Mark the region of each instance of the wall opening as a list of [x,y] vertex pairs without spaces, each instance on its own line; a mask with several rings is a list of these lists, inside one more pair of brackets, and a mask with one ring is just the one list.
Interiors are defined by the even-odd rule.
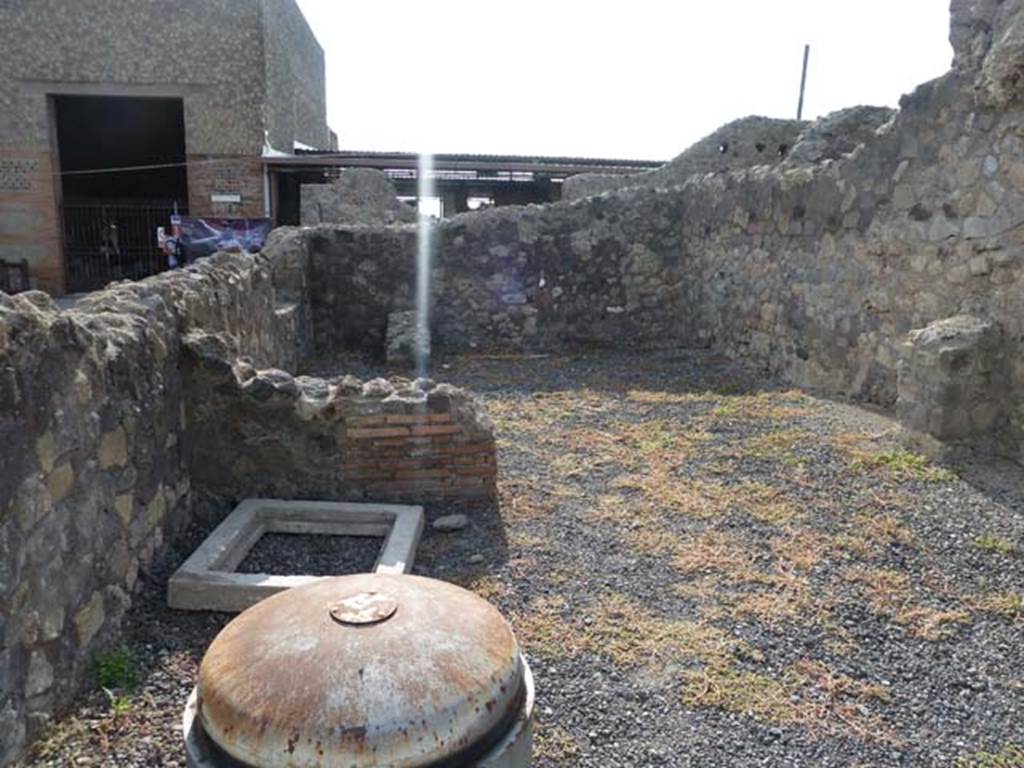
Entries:
[[71,292],[94,290],[111,281],[125,278],[136,279],[161,271],[167,264],[156,243],[156,227],[168,227],[173,210],[186,215],[188,198],[183,101],[178,98],[156,98],[54,95],[53,99],[60,163],[64,254],[68,286]]

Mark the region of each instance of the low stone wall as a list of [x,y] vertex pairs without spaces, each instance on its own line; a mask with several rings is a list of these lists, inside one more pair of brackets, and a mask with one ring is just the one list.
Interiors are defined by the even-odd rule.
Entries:
[[330,380],[289,374],[277,369],[258,370],[245,360],[232,360],[229,346],[218,336],[194,334],[189,338],[188,370],[190,411],[195,417],[191,433],[192,482],[233,503],[250,496],[417,503],[440,500],[492,498],[496,472],[493,427],[464,390],[422,379],[414,381],[358,380],[350,376]]
[[73,310],[60,311],[45,294],[32,292],[12,297],[0,294],[0,439],[3,449],[0,501],[0,764],[6,764],[78,686],[95,651],[114,638],[138,578],[165,540],[189,521],[195,490],[190,471],[190,418],[180,363],[181,339],[194,327],[205,327],[222,334],[236,351],[273,365],[292,365],[309,342],[308,315],[298,297],[305,289],[304,263],[222,253],[190,268],[135,283],[122,283],[83,299]]
[[0,298],[0,350],[3,382],[0,386],[0,430],[3,440],[3,471],[0,481],[0,715],[0,765],[12,760],[21,744],[45,723],[49,713],[72,695],[93,649],[110,636],[127,606],[140,569],[144,570],[172,521],[187,509],[190,487],[181,452],[185,418],[181,410],[181,382],[173,355],[175,340],[174,319],[163,302],[137,306],[121,313],[60,313],[44,294],[32,293]]

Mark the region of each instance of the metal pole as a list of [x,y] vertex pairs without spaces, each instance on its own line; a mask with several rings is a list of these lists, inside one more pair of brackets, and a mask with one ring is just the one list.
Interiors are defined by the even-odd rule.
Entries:
[[804,50],[803,63],[799,99],[797,116],[797,120],[802,120],[808,65],[810,48],[810,44],[806,44]]

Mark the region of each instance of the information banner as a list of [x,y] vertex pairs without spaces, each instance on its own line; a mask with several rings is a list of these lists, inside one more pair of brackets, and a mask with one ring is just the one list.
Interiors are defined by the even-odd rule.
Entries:
[[180,252],[186,264],[198,258],[210,255],[219,251],[243,251],[253,253],[261,250],[272,227],[271,220],[267,218],[251,219],[231,219],[188,217],[181,217],[179,240]]

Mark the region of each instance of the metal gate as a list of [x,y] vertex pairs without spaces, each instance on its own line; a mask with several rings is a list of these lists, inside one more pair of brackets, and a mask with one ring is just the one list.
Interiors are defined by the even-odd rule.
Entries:
[[[130,200],[126,201],[111,201],[67,202],[62,207],[65,259],[68,288],[69,292],[82,292],[98,289],[115,280],[137,279],[158,273],[166,268],[166,258],[157,247],[156,230],[160,225],[170,230],[170,218],[175,210],[175,200]],[[185,216],[188,209],[179,204],[176,211]]]

